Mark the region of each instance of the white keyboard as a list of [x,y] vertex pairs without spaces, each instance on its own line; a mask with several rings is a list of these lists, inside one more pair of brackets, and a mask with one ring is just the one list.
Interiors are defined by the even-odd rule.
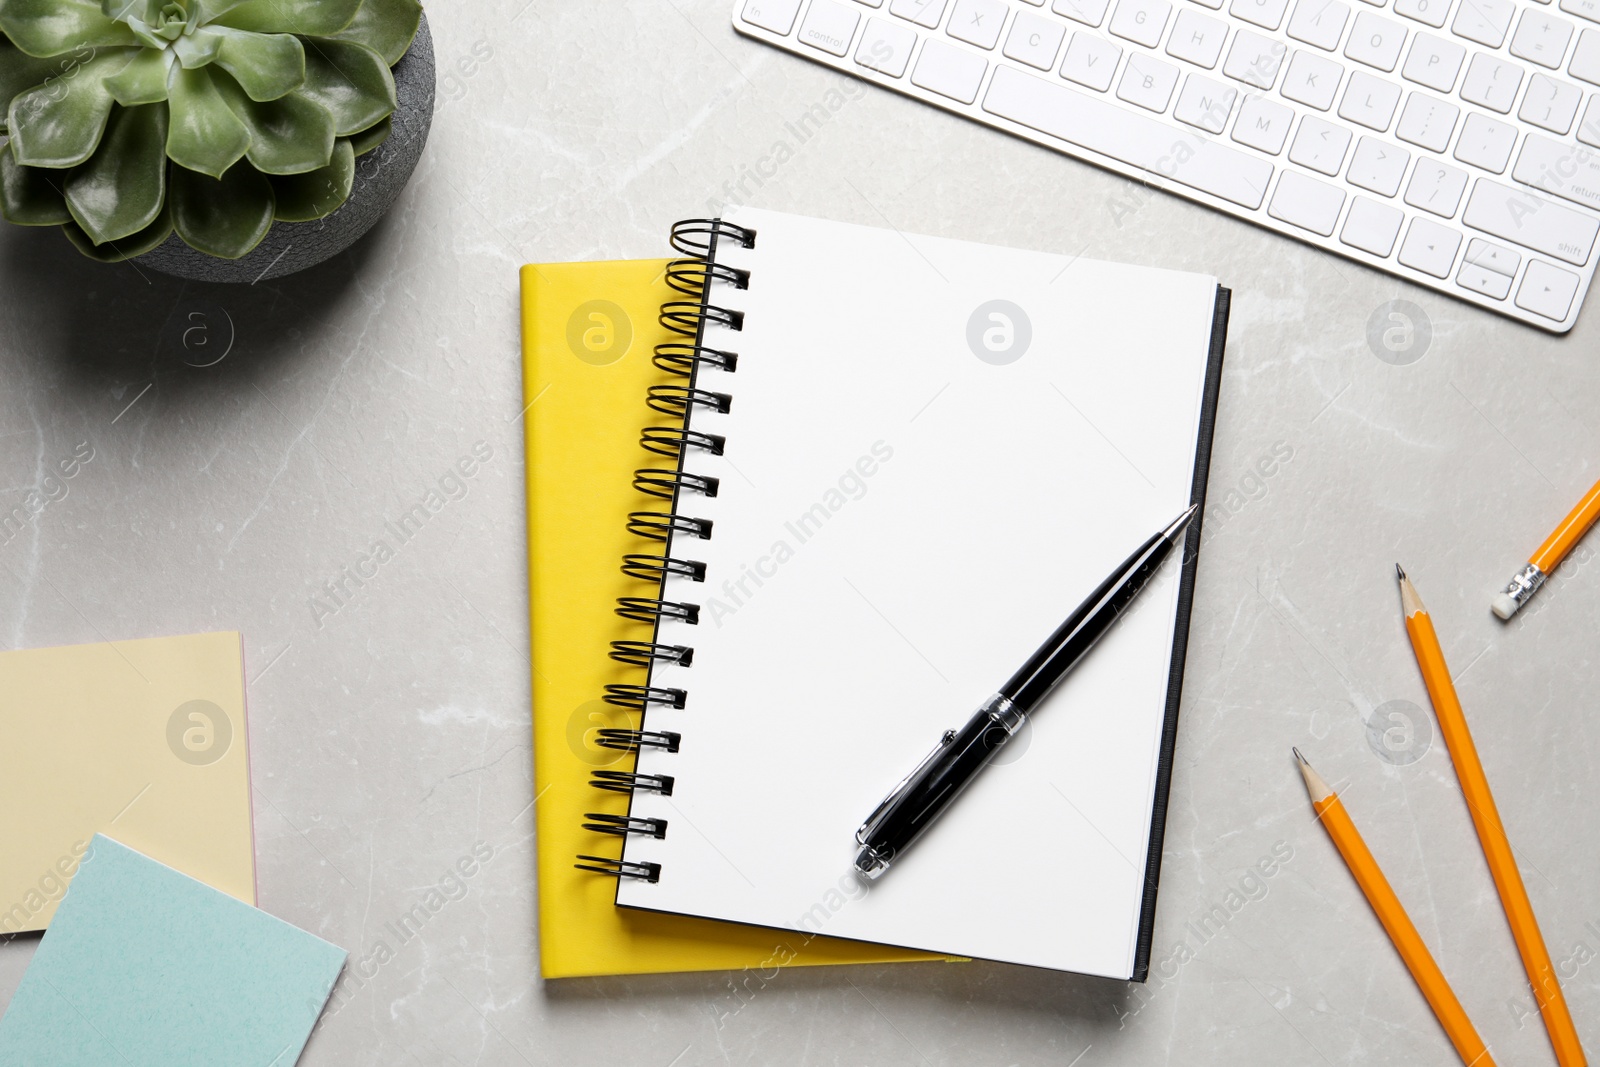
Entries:
[[1600,220],[1600,0],[1015,0],[736,0],[733,22],[739,32],[1412,281],[1557,333],[1571,330],[1594,272]]

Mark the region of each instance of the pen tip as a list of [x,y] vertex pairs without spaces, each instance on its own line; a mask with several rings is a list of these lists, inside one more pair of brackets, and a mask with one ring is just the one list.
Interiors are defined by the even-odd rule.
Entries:
[[1192,504],[1163,530],[1161,535],[1170,539],[1176,539],[1180,532],[1184,530],[1198,510],[1198,504]]
[[1308,762],[1298,748],[1292,746],[1291,750],[1298,763],[1302,765],[1308,765]]
[[1407,576],[1400,564],[1396,563],[1395,568],[1396,575],[1398,580],[1404,581]]

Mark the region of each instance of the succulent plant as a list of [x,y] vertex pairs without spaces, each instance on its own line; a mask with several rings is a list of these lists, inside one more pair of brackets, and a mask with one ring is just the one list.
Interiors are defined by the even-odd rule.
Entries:
[[10,138],[0,149],[0,212],[14,224],[59,225],[81,252],[110,263],[137,256],[164,242],[174,230],[189,246],[212,256],[235,260],[257,246],[274,222],[316,221],[338,208],[349,197],[357,158],[386,139],[398,101],[390,68],[406,53],[419,26],[421,7],[416,0],[0,0],[0,131]]

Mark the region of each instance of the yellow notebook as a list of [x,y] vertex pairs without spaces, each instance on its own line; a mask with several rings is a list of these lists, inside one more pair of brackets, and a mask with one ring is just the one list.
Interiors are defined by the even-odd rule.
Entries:
[[45,930],[94,834],[101,831],[161,862],[251,905],[256,902],[254,854],[241,640],[232,632],[124,641],[0,653],[0,812],[6,813],[0,848],[0,934]]
[[534,717],[534,748],[541,968],[544,978],[747,968],[946,959],[940,956],[807,934],[618,908],[613,879],[573,868],[577,854],[619,856],[621,840],[582,829],[586,812],[624,814],[629,797],[590,786],[591,770],[631,771],[634,756],[594,745],[596,729],[638,727],[638,715],[600,700],[606,683],[644,683],[646,670],[616,662],[607,655],[612,640],[650,640],[650,626],[622,619],[613,612],[617,597],[649,595],[649,586],[620,572],[621,557],[628,553],[659,554],[660,544],[628,533],[628,512],[648,509],[648,500],[632,487],[632,473],[651,457],[638,444],[640,427],[672,423],[643,402],[649,385],[677,380],[654,367],[654,345],[671,338],[657,320],[661,303],[679,297],[664,281],[665,260],[527,265],[521,271]]

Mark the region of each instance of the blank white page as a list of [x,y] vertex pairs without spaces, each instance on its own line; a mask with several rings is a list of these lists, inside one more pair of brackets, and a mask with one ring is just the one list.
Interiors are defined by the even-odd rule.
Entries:
[[[725,218],[757,232],[753,249],[719,245],[718,260],[750,271],[748,290],[714,284],[709,303],[744,312],[743,330],[707,329],[703,343],[739,352],[736,373],[702,372],[697,386],[732,395],[728,414],[694,413],[692,427],[727,438],[721,458],[692,449],[683,467],[721,480],[716,498],[681,493],[677,511],[714,522],[711,539],[674,538],[669,554],[707,563],[706,581],[669,580],[665,598],[700,605],[699,624],[663,623],[656,640],[693,647],[692,666],[656,669],[651,684],[685,689],[686,707],[649,710],[645,728],[680,732],[680,752],[642,752],[639,771],[673,775],[673,795],[637,794],[631,813],[668,820],[665,839],[629,838],[624,858],[662,864],[660,882],[621,881],[619,904],[1122,978],[1133,972],[1182,567],[1175,553],[1128,614],[1033,716],[1031,724],[877,883],[853,877],[854,832],[889,789],[1003,682],[1114,567],[1190,503],[1217,291],[1215,278],[978,245],[741,208]],[[995,299],[1023,308],[1032,336],[1010,363],[980,359],[968,339],[973,311]],[[1004,348],[1004,321],[979,317],[993,345]]]

